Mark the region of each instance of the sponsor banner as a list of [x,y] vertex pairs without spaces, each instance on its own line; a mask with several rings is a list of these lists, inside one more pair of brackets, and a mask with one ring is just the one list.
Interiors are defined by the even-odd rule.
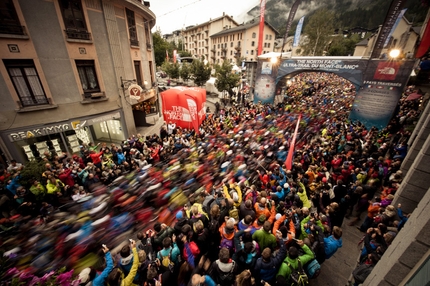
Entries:
[[426,25],[425,30],[421,37],[421,41],[416,51],[416,55],[415,56],[416,58],[420,58],[424,56],[426,54],[430,47],[430,20],[429,20]]
[[[262,72],[258,72],[257,75],[256,82],[254,90],[254,103],[262,102],[263,104],[270,103],[274,103],[276,85],[275,80],[272,74],[262,74]],[[266,64],[271,62],[263,61],[258,61],[257,66],[257,71],[262,71],[264,66]]]
[[272,72],[272,63],[270,62],[265,62],[262,64],[261,73],[262,74],[271,74]]
[[294,38],[293,47],[297,47],[299,45],[301,33],[305,16],[302,16],[299,21],[297,25],[297,26]]
[[285,166],[287,170],[291,170],[292,168],[293,155],[295,148],[295,144],[299,126],[300,125],[301,115],[301,113],[297,119],[297,122],[294,134],[292,139],[287,157],[285,162]]
[[[295,16],[296,12],[301,1],[302,0],[296,0],[292,6],[290,11],[289,16],[287,20],[286,30],[283,40],[284,38],[284,42],[288,37],[288,34]],[[283,46],[282,49],[284,48]]]
[[381,28],[378,34],[372,53],[370,58],[379,58],[384,47],[386,41],[389,36],[392,29],[398,17],[402,10],[402,8],[406,2],[406,0],[392,0],[391,4],[386,16],[384,23]]
[[354,59],[350,60],[346,60],[332,59],[326,58],[328,59],[292,59],[286,60],[282,62],[279,68],[277,77],[277,81],[283,77],[291,73],[297,73],[302,72],[309,71],[332,72],[350,81],[356,85],[356,86],[360,86],[362,82],[362,74],[364,69],[366,65],[366,61]]
[[199,126],[205,118],[206,114],[205,110],[206,96],[206,89],[196,88],[175,87],[161,93],[163,105],[163,113],[164,121],[173,123],[182,128],[194,129],[198,133]]
[[370,60],[364,76],[364,80],[362,88],[358,91],[351,110],[350,117],[350,121],[359,121],[364,124],[367,129],[376,127],[380,130],[386,127],[390,121],[412,70],[414,63],[413,61],[404,61],[388,62],[381,60]]
[[264,28],[264,18],[265,10],[266,0],[261,0],[260,7],[260,15],[259,30],[258,47],[257,52],[257,56],[258,56],[262,54],[263,46]]
[[405,13],[407,9],[406,7],[406,9],[402,9],[397,18],[396,21],[393,26],[389,34],[386,39],[386,40],[384,44],[384,48],[386,48],[389,42],[390,38],[397,27],[400,21]]

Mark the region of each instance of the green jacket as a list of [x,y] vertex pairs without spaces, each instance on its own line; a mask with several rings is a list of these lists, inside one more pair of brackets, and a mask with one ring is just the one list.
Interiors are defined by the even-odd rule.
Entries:
[[[291,272],[291,268],[287,265],[290,264],[294,269],[298,269],[298,259],[292,259],[287,256],[284,260],[278,272],[277,276],[282,276],[286,278],[287,280],[290,278]],[[314,258],[314,255],[310,248],[306,245],[302,245],[302,249],[305,253],[299,257],[302,267]]]
[[[303,219],[300,223],[301,224],[301,228],[300,239],[307,238],[308,236],[308,232],[307,234],[304,226],[308,223],[308,222],[310,219],[310,215],[307,216],[307,217]],[[323,225],[320,220],[317,220],[315,223],[322,229],[324,229]]]
[[255,231],[252,237],[259,245],[260,250],[262,251],[267,247],[269,247],[272,251],[276,249],[277,244],[277,240],[275,236],[271,233],[267,232],[262,228],[256,231]]

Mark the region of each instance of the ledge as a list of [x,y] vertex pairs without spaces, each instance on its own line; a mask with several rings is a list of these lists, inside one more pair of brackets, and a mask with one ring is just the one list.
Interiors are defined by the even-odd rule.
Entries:
[[140,47],[135,45],[130,45],[131,48],[140,49]]
[[22,113],[35,111],[46,110],[58,108],[58,105],[53,104],[51,105],[42,105],[26,107],[23,107],[19,109],[16,109],[17,114],[18,113]]
[[80,43],[93,44],[93,41],[91,40],[74,39],[67,38],[66,41],[72,43]]
[[88,104],[100,102],[108,101],[108,99],[105,95],[105,97],[103,97],[95,99],[85,99],[79,102],[82,104]]
[[10,34],[0,34],[0,38],[4,38],[17,39],[29,39],[29,36],[27,35]]

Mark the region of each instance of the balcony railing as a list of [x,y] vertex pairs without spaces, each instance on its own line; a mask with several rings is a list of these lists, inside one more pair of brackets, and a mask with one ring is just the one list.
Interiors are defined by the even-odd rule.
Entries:
[[242,47],[240,46],[235,46],[235,50],[241,50]]
[[210,51],[214,53],[216,52],[216,49],[212,48]]
[[23,26],[14,25],[0,24],[0,34],[7,34],[22,35],[26,35],[25,31],[25,27]]
[[88,40],[91,40],[91,35],[88,31],[76,30],[70,29],[69,29],[65,30],[68,39]]
[[130,39],[130,44],[131,46],[135,46],[138,47],[139,45],[139,41],[136,39]]

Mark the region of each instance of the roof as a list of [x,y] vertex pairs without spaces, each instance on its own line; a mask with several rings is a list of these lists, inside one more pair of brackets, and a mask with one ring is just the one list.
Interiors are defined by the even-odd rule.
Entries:
[[417,27],[412,27],[412,30],[419,35],[420,35],[420,34],[422,27],[423,26],[415,26]]
[[[257,25],[259,25],[259,21],[251,20],[250,22],[240,25],[239,26],[224,30],[221,31],[215,34],[211,35],[211,37],[215,37],[240,31],[246,30],[253,27]],[[266,21],[264,21],[265,25],[266,25],[270,28],[276,33],[274,34],[279,34],[279,32],[271,25]]]
[[367,46],[369,41],[367,40],[369,39],[365,39],[356,44],[356,46]]
[[215,22],[224,18],[225,17],[229,18],[232,21],[237,25],[239,25],[231,16],[227,15],[223,15],[223,16],[218,17],[214,19],[210,19],[209,21],[199,24],[191,26],[186,27],[185,31],[190,30],[203,26],[210,24],[210,23]]

